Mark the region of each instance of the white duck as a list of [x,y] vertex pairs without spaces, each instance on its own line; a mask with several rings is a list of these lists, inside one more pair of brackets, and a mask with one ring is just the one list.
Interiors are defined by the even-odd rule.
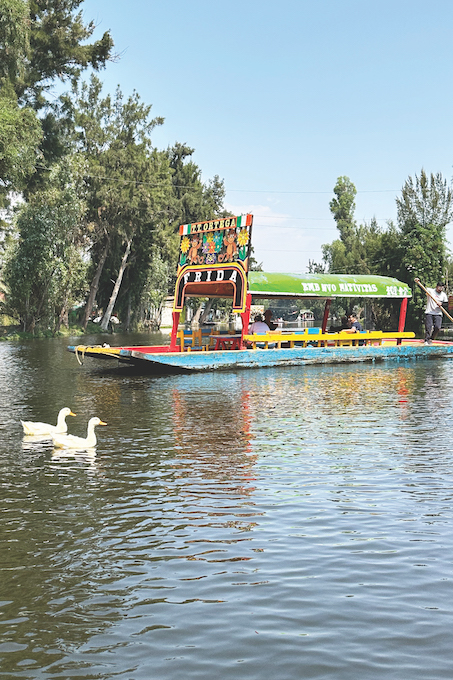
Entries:
[[59,433],[66,433],[68,428],[65,420],[68,415],[74,416],[77,415],[73,413],[70,408],[66,407],[61,409],[58,415],[57,422],[55,426],[46,423],[29,421],[20,421],[24,430],[24,434],[28,435],[41,436],[51,435]]
[[95,448],[97,441],[94,429],[99,425],[108,425],[97,417],[94,417],[89,420],[87,430],[87,437],[83,438],[72,435],[58,434],[52,435],[53,445],[58,448],[67,448],[81,450],[85,450],[89,448]]

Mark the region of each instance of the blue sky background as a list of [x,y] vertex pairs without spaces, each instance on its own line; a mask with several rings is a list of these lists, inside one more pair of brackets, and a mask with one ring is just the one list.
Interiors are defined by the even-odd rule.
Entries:
[[[360,223],[376,217],[382,225],[397,218],[395,199],[409,175],[440,172],[450,184],[453,173],[452,127],[453,1],[444,0],[428,3],[417,0],[138,0],[86,0],[81,6],[85,20],[97,23],[96,37],[110,29],[120,58],[100,74],[107,92],[113,92],[118,84],[126,96],[136,89],[144,102],[153,105],[152,115],[165,117],[165,124],[154,132],[154,145],[160,149],[181,141],[196,149],[192,159],[202,168],[204,182],[217,174],[226,182],[226,206],[236,213],[251,212],[255,215],[253,238],[256,257],[267,271],[305,272],[309,259],[321,261],[321,245],[338,237],[329,207],[337,177],[347,175],[357,187],[356,218]],[[448,228],[449,239],[453,241],[453,229]]]

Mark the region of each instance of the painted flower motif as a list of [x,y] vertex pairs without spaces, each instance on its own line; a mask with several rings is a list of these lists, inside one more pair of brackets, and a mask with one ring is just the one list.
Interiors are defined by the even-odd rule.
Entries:
[[212,234],[208,234],[203,237],[203,243],[202,250],[204,254],[211,253],[215,252],[215,245],[214,240]]
[[211,253],[206,256],[206,264],[215,264],[216,262],[216,255],[213,253]]
[[190,241],[188,237],[186,236],[185,235],[181,242],[181,250],[184,254],[185,253],[189,250],[190,245]]
[[237,240],[239,246],[243,247],[248,243],[249,239],[249,235],[247,230],[246,229],[242,229],[238,235]]

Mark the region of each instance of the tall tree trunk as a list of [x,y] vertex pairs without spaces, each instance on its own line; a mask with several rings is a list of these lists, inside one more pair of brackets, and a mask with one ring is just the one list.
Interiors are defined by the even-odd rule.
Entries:
[[199,320],[202,312],[203,307],[203,303],[201,303],[198,307],[191,320],[191,326],[193,326],[199,324]]
[[[60,331],[61,326],[68,318],[68,304],[70,291],[69,286],[66,291],[65,296],[59,315],[57,322],[54,329],[54,334]],[[65,326],[69,325],[66,322]]]
[[120,288],[122,280],[131,248],[132,240],[128,240],[125,252],[123,256],[118,275],[106,310],[100,325],[101,330],[107,331],[109,323]]
[[131,317],[131,295],[129,291],[128,297],[127,308],[127,312],[125,325],[125,329],[128,333],[130,329]]
[[108,236],[105,245],[93,279],[91,284],[89,296],[86,304],[83,322],[82,325],[83,330],[86,330],[87,324],[92,312],[98,290],[100,278],[103,270],[110,246],[110,239]]
[[197,324],[201,324],[200,325],[204,323],[211,309],[213,303],[213,299],[209,298],[206,302],[202,302],[197,309],[192,319],[191,325]]
[[202,325],[206,322],[214,302],[214,298],[209,298],[206,303],[200,319],[200,325]]

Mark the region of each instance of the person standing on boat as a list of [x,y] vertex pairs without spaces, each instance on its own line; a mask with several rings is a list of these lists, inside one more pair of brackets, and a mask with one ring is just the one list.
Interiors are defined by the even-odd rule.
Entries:
[[[438,282],[435,289],[426,287],[426,290],[429,295],[427,295],[427,302],[425,312],[425,344],[431,344],[432,342],[437,336],[441,328],[442,322],[442,307],[443,303],[448,302],[448,298],[444,290],[444,286],[442,282]],[[414,280],[417,282],[420,280],[416,279]]]

